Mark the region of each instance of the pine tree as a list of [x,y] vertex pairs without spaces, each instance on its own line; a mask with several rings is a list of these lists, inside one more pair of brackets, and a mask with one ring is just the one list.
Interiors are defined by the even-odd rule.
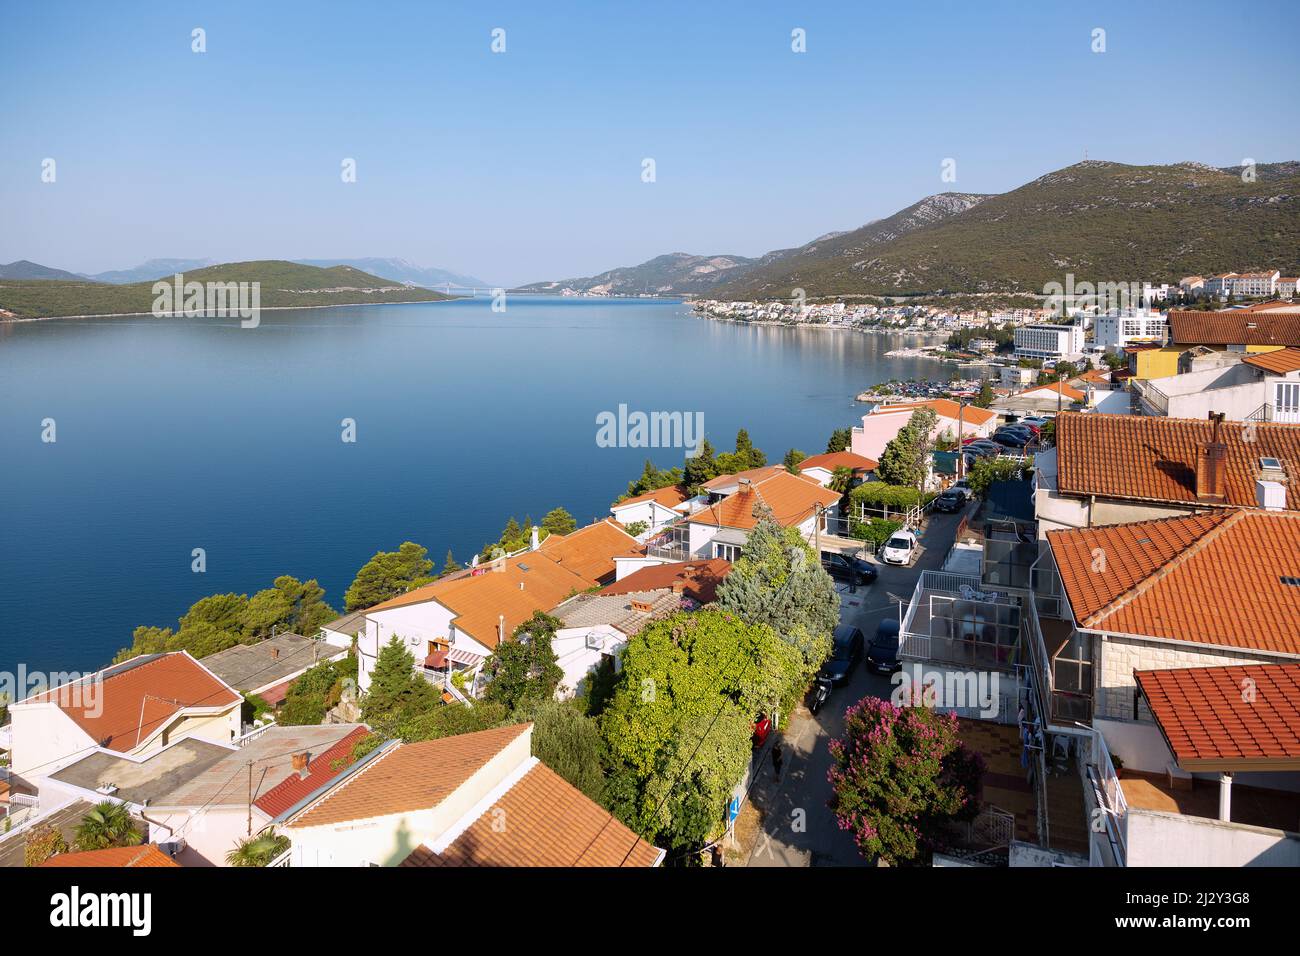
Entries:
[[381,651],[376,661],[369,688],[362,705],[363,718],[373,726],[377,721],[395,723],[426,710],[437,703],[438,699],[432,686],[413,672],[415,660],[395,634]]
[[460,565],[456,562],[450,549],[448,549],[443,567],[440,576],[446,576],[462,569]]

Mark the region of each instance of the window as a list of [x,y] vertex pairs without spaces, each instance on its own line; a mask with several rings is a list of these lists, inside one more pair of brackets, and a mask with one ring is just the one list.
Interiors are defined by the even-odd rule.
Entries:
[[1300,382],[1277,382],[1275,390],[1275,409],[1279,416],[1286,415],[1300,415]]
[[722,558],[734,562],[739,559],[742,549],[740,545],[714,543],[714,558]]

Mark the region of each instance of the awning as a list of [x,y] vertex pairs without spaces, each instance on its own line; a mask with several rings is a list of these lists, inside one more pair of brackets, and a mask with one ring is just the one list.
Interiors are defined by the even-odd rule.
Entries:
[[455,648],[451,648],[446,655],[449,661],[471,668],[479,665],[484,660],[483,656],[472,652]]
[[444,650],[439,650],[427,656],[424,660],[425,667],[433,669],[441,669],[445,666],[448,655],[448,651]]

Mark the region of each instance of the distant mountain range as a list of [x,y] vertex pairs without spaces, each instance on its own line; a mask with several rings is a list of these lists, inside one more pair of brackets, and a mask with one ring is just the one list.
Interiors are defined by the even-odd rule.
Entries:
[[[383,278],[348,266],[321,268],[277,259],[214,265],[185,271],[186,282],[258,282],[261,308],[284,308],[337,305],[398,303],[439,301],[451,298],[441,293]],[[154,301],[153,284],[159,277],[128,284],[99,283],[85,278],[11,277],[0,275],[0,314],[0,318],[37,318],[150,313]],[[34,267],[47,273],[59,271]]]
[[[74,273],[23,260],[0,266],[0,279],[79,280],[111,284],[127,284],[157,280],[179,273],[187,273],[219,264],[211,259],[158,258],[149,260],[131,269],[109,271],[93,274]],[[347,266],[378,277],[409,285],[431,288],[447,285],[476,288],[491,288],[490,284],[475,277],[444,269],[421,267],[401,258],[361,258],[356,259],[306,260],[288,260],[296,263],[321,268]]]
[[1190,274],[1272,268],[1294,275],[1300,268],[1300,162],[1257,165],[1253,182],[1243,182],[1241,167],[1214,168],[1193,162],[1153,167],[1086,161],[1046,175],[1006,194],[946,193],[930,196],[889,217],[846,232],[829,233],[800,247],[771,252],[761,257],[669,255],[591,277],[530,284],[523,291],[682,294],[736,300],[790,298],[801,288],[807,296],[884,295],[997,292],[1040,292],[1045,284],[1073,273],[1078,281],[1109,282],[1169,281]]

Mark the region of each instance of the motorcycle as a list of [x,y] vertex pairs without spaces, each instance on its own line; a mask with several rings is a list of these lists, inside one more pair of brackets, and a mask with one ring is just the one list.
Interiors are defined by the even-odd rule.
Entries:
[[815,715],[829,697],[832,689],[832,681],[828,678],[818,676],[809,707],[811,713]]

